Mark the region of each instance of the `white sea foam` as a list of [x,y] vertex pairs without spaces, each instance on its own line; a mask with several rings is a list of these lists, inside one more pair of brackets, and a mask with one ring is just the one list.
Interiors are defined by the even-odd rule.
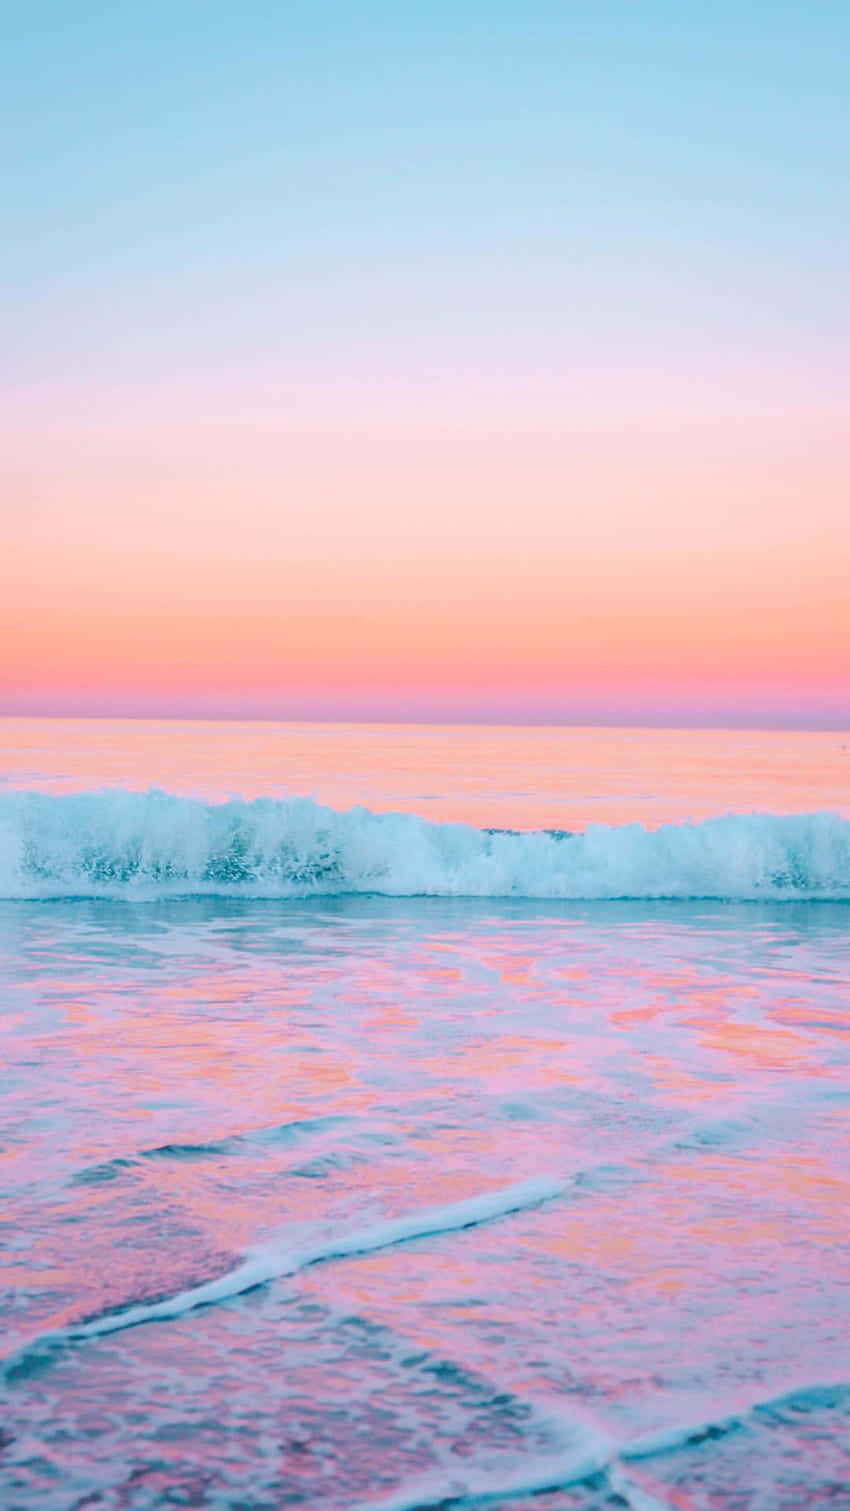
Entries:
[[143,899],[210,894],[272,898],[368,893],[398,896],[472,896],[552,899],[677,898],[731,899],[794,898],[850,899],[850,821],[828,813],[788,816],[765,814],[734,815],[650,830],[637,823],[619,827],[591,825],[581,834],[498,832],[460,824],[432,823],[411,814],[375,814],[358,807],[341,813],[305,799],[233,801],[213,804],[154,791],[140,793],[108,790],[70,795],[12,792],[0,795],[0,898],[111,897]]
[[614,1438],[588,1416],[547,1411],[532,1399],[524,1398],[526,1442],[514,1452],[488,1450],[484,1463],[478,1458],[452,1459],[450,1469],[433,1471],[409,1481],[383,1498],[357,1507],[354,1511],[424,1511],[457,1503],[489,1504],[515,1496],[524,1497],[567,1488],[604,1475],[609,1489],[632,1511],[672,1511],[671,1507],[634,1479],[635,1470],[625,1471]]
[[578,1484],[607,1469],[611,1459],[611,1441],[602,1433],[589,1430],[577,1435],[574,1444],[557,1452],[509,1457],[505,1455],[490,1453],[486,1467],[470,1464],[447,1475],[434,1473],[410,1482],[387,1498],[358,1507],[355,1511],[424,1511],[458,1502],[484,1503],[504,1500],[510,1497],[534,1495]]
[[621,1448],[620,1453],[623,1460],[630,1461],[661,1456],[686,1446],[697,1445],[706,1438],[721,1436],[740,1427],[747,1411],[719,1417],[710,1417],[696,1421],[672,1424],[667,1427],[640,1436]]
[[669,1423],[657,1429],[645,1432],[620,1446],[619,1457],[627,1463],[665,1455],[685,1447],[697,1446],[707,1439],[713,1439],[738,1430],[759,1414],[773,1414],[791,1411],[801,1413],[839,1404],[850,1395],[850,1384],[842,1378],[831,1382],[799,1382],[774,1395],[744,1394],[723,1413],[711,1413],[688,1420]]
[[172,1320],[194,1310],[234,1298],[271,1281],[291,1275],[322,1262],[371,1253],[420,1238],[476,1226],[537,1206],[563,1193],[566,1183],[547,1177],[538,1177],[455,1203],[389,1219],[361,1229],[328,1235],[300,1249],[271,1244],[259,1249],[233,1269],[212,1280],[156,1301],[138,1303],[44,1335],[4,1361],[4,1373],[14,1372],[31,1355],[52,1350],[83,1339],[101,1337],[149,1322]]
[[741,1428],[756,1413],[784,1407],[831,1404],[849,1392],[845,1381],[832,1386],[802,1386],[776,1397],[749,1399],[737,1411],[672,1425],[617,1445],[611,1436],[592,1422],[580,1418],[534,1412],[535,1426],[548,1437],[551,1446],[545,1451],[528,1449],[517,1455],[489,1454],[485,1465],[473,1462],[455,1466],[446,1475],[436,1472],[405,1484],[386,1498],[357,1508],[357,1511],[424,1511],[458,1502],[486,1504],[516,1495],[524,1496],[568,1487],[604,1473],[608,1486],[631,1511],[672,1511],[671,1505],[635,1479],[634,1461],[658,1457]]

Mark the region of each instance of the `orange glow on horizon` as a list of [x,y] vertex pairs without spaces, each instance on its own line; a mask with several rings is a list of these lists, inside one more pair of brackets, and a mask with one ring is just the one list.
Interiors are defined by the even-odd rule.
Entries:
[[0,712],[243,714],[262,717],[586,718],[684,719],[762,716],[782,722],[846,722],[850,666],[850,510],[846,509],[846,455],[840,427],[830,407],[805,418],[805,445],[786,402],[768,415],[667,413],[656,390],[652,404],[604,413],[599,392],[585,396],[584,406],[511,407],[494,398],[488,411],[423,394],[382,429],[374,420],[326,417],[322,427],[306,402],[289,424],[272,423],[269,394],[225,417],[200,427],[188,398],[172,418],[150,412],[136,425],[88,421],[78,412],[40,438],[25,426],[9,439],[5,463],[20,503],[9,515],[0,567]]

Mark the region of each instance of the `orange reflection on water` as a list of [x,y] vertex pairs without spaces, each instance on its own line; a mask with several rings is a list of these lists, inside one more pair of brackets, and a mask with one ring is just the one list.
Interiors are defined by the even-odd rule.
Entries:
[[339,809],[360,803],[376,811],[414,811],[427,818],[524,829],[552,828],[583,829],[595,822],[618,824],[640,821],[650,826],[736,811],[807,812],[827,809],[850,816],[850,734],[837,732],[545,728],[510,726],[317,724],[159,720],[15,719],[0,719],[0,782],[58,792],[110,786],[144,790],[154,785],[172,792],[209,798],[306,795]]
[[[811,913],[760,910],[756,927],[736,910],[392,903],[361,899],[347,905],[94,906],[66,949],[72,910],[29,910],[44,925],[29,1043],[44,1067],[37,1094],[56,1096],[63,1122],[47,1099],[19,1164],[27,1182],[48,1192],[25,1213],[32,1244],[3,1274],[27,1290],[26,1326],[34,1331],[136,1299],[174,1292],[233,1269],[255,1246],[308,1256],[328,1236],[371,1233],[386,1220],[466,1201],[541,1173],[563,1184],[558,1198],[477,1226],[430,1234],[412,1243],[282,1276],[222,1321],[195,1313],[175,1330],[187,1351],[227,1327],[260,1335],[271,1359],[288,1297],[319,1301],[333,1318],[359,1317],[455,1365],[527,1391],[572,1390],[572,1370],[600,1391],[686,1379],[695,1361],[748,1360],[756,1371],[785,1367],[783,1333],[810,1333],[821,1350],[842,1283],[850,1172],[842,1168],[850,1108],[824,1099],[846,1067],[841,1038],[818,1027],[844,1018],[834,920],[823,925],[823,971],[804,975],[816,931]],[[152,1328],[127,1348],[161,1349]]]
[[782,1070],[794,1071],[803,1065],[815,1062],[809,1042],[804,1036],[789,1030],[763,1027],[753,1023],[727,1022],[714,1025],[711,1030],[701,1036],[700,1041],[706,1048],[735,1056],[750,1058],[763,1068],[771,1071]]

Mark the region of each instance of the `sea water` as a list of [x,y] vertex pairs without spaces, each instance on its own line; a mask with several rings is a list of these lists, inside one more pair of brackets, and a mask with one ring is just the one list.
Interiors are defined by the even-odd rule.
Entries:
[[0,722],[0,1329],[0,1506],[12,1508],[401,1508],[486,1504],[526,1511],[850,1507],[850,735],[8,720]]

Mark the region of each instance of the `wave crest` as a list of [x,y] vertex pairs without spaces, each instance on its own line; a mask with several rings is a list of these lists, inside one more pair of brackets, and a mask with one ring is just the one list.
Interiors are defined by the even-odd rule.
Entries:
[[796,815],[733,815],[649,830],[639,823],[622,826],[590,825],[583,833],[481,830],[464,824],[430,822],[410,813],[376,814],[359,807],[341,813],[302,798],[209,803],[153,790],[146,793],[107,790],[60,796],[15,791],[0,796],[0,898],[112,897],[144,899],[211,894],[270,898],[361,893],[544,899],[850,899],[850,821],[828,813]]

